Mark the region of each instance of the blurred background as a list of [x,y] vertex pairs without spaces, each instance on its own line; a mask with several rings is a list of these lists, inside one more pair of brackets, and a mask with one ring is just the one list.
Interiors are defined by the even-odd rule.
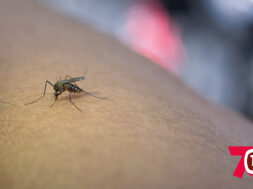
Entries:
[[224,105],[241,113],[247,117],[253,119],[253,31],[253,0],[38,0],[41,2],[55,9],[71,16],[82,22],[87,23],[99,30],[114,36],[131,49],[141,54],[170,72],[178,76],[189,86],[206,98],[216,103]]

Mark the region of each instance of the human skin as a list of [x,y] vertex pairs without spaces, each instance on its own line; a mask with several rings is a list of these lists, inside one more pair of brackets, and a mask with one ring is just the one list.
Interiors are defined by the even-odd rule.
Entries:
[[[202,98],[188,88],[177,78],[149,61],[126,48],[113,38],[97,32],[85,25],[80,24],[62,15],[54,12],[32,0],[1,0],[0,5],[0,76],[1,83],[0,98],[0,188],[17,188],[21,189],[34,188],[172,188],[252,188],[253,178],[245,173],[243,179],[234,177],[233,172],[240,158],[229,156],[228,146],[235,145],[253,145],[253,125],[241,116],[220,106],[213,104]],[[48,94],[38,102],[28,105],[23,105],[40,97],[44,89],[45,79],[54,82],[67,74],[74,77],[83,75],[86,69],[87,74],[85,80],[77,83],[81,88],[100,96],[106,96],[110,100],[103,100],[81,94],[73,95],[72,101],[83,111],[78,111],[69,101],[67,92],[61,95],[53,107],[49,108],[54,100],[52,94]],[[53,92],[52,86],[48,86],[47,94]]]

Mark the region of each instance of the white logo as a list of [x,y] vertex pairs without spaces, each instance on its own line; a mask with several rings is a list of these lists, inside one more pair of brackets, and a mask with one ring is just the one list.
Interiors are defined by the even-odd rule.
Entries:
[[250,169],[249,166],[252,167],[253,167],[253,149],[251,149],[247,151],[244,157],[244,165],[245,169],[249,174],[253,174],[253,169]]

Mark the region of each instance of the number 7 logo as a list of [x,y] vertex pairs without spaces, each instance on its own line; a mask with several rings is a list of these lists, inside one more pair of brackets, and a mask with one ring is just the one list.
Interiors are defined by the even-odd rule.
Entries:
[[246,169],[246,171],[249,175],[253,176],[253,146],[229,146],[228,148],[232,156],[242,156],[235,170],[233,175],[237,177],[242,178],[245,171]]

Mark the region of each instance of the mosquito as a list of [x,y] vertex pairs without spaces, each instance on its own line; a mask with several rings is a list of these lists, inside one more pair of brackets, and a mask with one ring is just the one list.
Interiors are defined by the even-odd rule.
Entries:
[[69,91],[69,99],[71,103],[74,107],[80,111],[83,111],[79,108],[72,102],[71,93],[84,93],[88,95],[92,96],[96,98],[103,99],[108,99],[105,97],[100,97],[93,94],[85,91],[78,86],[75,82],[77,82],[85,79],[85,77],[78,77],[72,78],[71,76],[67,75],[66,76],[64,80],[59,80],[54,84],[47,80],[45,81],[45,85],[43,95],[36,100],[28,103],[24,105],[28,105],[34,103],[38,101],[44,97],[46,93],[46,88],[48,83],[49,84],[53,87],[55,92],[54,93],[55,100],[51,106],[49,107],[52,107],[58,99],[58,96],[64,92],[67,91]]

